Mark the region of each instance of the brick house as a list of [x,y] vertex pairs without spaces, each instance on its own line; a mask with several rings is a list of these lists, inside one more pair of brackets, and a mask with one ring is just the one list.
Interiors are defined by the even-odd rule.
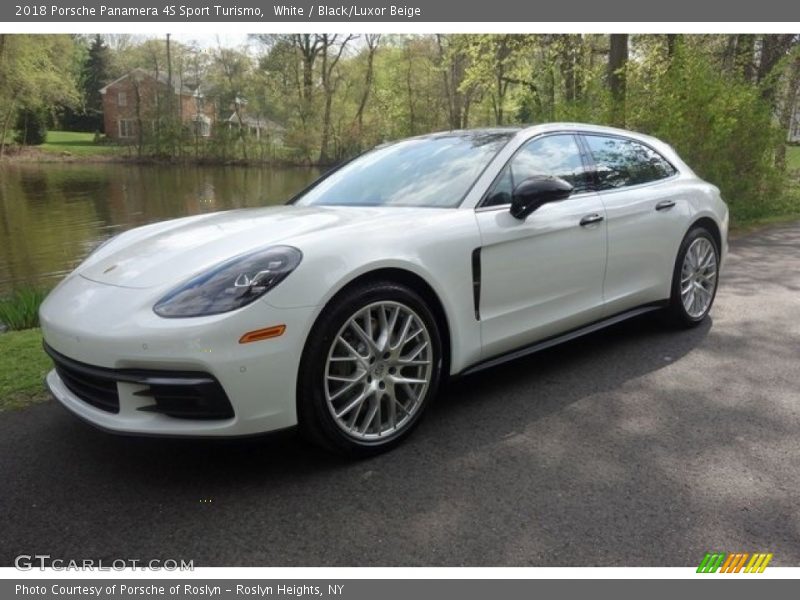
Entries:
[[216,120],[216,108],[213,102],[206,99],[199,86],[192,86],[173,78],[171,91],[167,75],[136,68],[102,88],[100,92],[102,97],[104,118],[104,130],[107,137],[116,141],[132,141],[138,137],[140,123],[145,133],[154,131],[159,112],[163,115],[172,93],[173,105],[179,119],[191,132],[204,137],[210,136],[212,127]]

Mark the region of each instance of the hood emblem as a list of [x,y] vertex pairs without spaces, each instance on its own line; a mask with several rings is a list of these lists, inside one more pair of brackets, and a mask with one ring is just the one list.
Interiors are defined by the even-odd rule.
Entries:
[[119,265],[115,264],[107,268],[103,271],[103,274],[106,274],[117,268],[117,266]]

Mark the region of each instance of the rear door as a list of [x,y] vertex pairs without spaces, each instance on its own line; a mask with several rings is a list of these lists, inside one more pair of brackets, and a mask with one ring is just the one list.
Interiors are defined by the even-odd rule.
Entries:
[[648,303],[668,298],[675,257],[686,224],[687,200],[675,183],[677,170],[653,148],[639,141],[620,136],[591,134],[580,136],[594,162],[595,186],[605,210],[608,236],[608,258],[603,289],[607,316]]

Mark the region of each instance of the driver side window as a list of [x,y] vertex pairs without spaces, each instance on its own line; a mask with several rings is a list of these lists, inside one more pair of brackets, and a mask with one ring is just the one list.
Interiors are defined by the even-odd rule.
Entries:
[[576,192],[586,191],[588,181],[585,167],[582,160],[578,146],[572,134],[559,134],[540,137],[530,141],[520,149],[504,168],[487,195],[482,206],[497,206],[511,203],[512,190],[524,180],[537,175],[555,176],[564,179],[574,187]]

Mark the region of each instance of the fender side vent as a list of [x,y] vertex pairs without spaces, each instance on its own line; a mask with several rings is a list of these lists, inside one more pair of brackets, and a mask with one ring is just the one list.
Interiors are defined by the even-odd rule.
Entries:
[[475,316],[476,320],[480,321],[480,304],[481,282],[481,248],[477,248],[473,250],[471,259],[472,269],[472,278],[473,296]]

